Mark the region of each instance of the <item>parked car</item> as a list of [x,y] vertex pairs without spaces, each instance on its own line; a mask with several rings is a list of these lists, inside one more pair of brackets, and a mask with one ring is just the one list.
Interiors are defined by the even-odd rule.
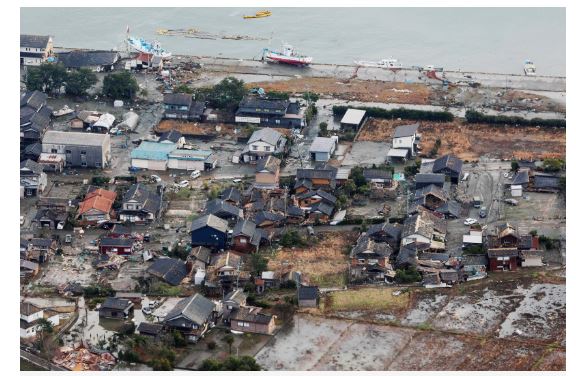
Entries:
[[514,199],[505,199],[504,201],[505,203],[513,206],[517,206],[518,205],[518,201]]
[[201,172],[197,170],[193,170],[191,174],[190,173],[190,178],[193,179],[195,179],[201,176]]
[[189,182],[188,180],[184,180],[176,184],[177,186],[181,188],[185,188],[189,186]]
[[22,226],[25,222],[25,218],[24,216],[20,216],[20,225]]
[[150,178],[152,181],[156,182],[160,182],[163,180],[157,175],[151,175]]
[[472,225],[478,222],[476,219],[472,218],[467,218],[464,222],[465,225]]
[[487,215],[487,211],[486,207],[481,207],[480,211],[479,212],[479,217],[481,218],[485,218]]

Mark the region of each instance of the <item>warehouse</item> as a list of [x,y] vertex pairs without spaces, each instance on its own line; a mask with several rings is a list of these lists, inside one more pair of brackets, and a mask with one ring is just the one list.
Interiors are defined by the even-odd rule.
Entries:
[[170,143],[160,143],[145,141],[140,144],[140,146],[131,152],[131,167],[159,171],[165,171],[168,166],[168,155],[176,149],[177,145]]
[[193,170],[201,171],[210,170],[216,167],[217,161],[215,155],[209,150],[189,150],[180,149],[174,150],[168,155],[168,169]]

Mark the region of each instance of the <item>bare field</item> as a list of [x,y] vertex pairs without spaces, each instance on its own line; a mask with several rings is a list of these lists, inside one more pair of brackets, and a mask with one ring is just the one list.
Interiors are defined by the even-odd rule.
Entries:
[[405,309],[410,299],[410,293],[403,293],[394,297],[392,289],[377,288],[364,288],[356,290],[337,291],[330,293],[326,299],[325,309],[329,311],[362,310],[370,310],[382,312],[401,310]]
[[[419,131],[422,135],[421,147],[424,154],[429,153],[437,139],[441,139],[442,143],[438,155],[452,153],[465,160],[474,160],[485,154],[495,158],[540,158],[565,157],[566,137],[565,131],[560,129],[548,129],[533,127],[498,127],[482,124],[469,125],[459,120],[448,123],[421,121]],[[372,141],[391,142],[391,137],[396,126],[415,123],[414,121],[402,120],[370,119],[365,125],[358,136],[357,141]]]

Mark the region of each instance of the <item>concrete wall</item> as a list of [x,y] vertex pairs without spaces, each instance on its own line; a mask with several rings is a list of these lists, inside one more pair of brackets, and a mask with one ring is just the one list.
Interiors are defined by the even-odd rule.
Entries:
[[131,163],[132,167],[146,169],[156,171],[165,171],[167,168],[167,161],[163,160],[157,161],[159,160],[152,160],[138,159],[132,158]]
[[171,158],[169,158],[167,165],[169,169],[173,169],[188,170],[188,171],[195,170],[204,171],[205,169],[204,161],[192,160],[186,160]]

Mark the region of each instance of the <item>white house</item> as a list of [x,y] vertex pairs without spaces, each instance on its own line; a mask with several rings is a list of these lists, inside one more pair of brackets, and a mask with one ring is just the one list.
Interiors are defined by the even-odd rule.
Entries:
[[270,128],[264,128],[253,132],[247,144],[243,151],[244,157],[244,162],[247,162],[259,159],[269,155],[283,153],[287,139],[279,132]]
[[31,303],[25,302],[20,302],[20,338],[32,338],[36,336],[40,328],[38,321],[43,318],[47,319],[54,326],[59,325],[59,314],[54,312],[50,313],[39,307]]
[[317,161],[325,162],[329,160],[336,149],[338,140],[338,136],[334,136],[330,137],[316,137],[313,141],[310,147],[309,152],[312,160]]
[[[396,128],[393,137],[392,144],[392,148],[388,154],[389,157],[395,157],[402,156],[399,154],[406,154],[406,157],[410,157],[416,154],[416,146],[418,142],[419,138],[417,133],[419,126],[418,122],[416,124],[400,126]],[[403,152],[404,149],[408,152]]]
[[53,53],[53,44],[51,36],[28,35],[22,34],[20,36],[20,64],[27,66],[37,66],[46,61]]

